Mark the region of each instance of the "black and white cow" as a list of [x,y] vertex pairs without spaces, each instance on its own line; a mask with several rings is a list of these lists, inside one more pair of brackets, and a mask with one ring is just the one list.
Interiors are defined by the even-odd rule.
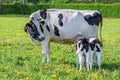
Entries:
[[87,71],[89,71],[89,68],[92,69],[93,61],[96,62],[97,62],[99,69],[100,71],[101,61],[101,56],[103,51],[102,50],[102,46],[100,41],[96,38],[91,38],[89,39],[82,37],[83,38],[79,38],[76,43],[76,48],[77,62],[77,68],[79,63],[80,65],[80,70],[81,70],[83,65],[85,64],[83,63],[86,63]]
[[[98,27],[99,23],[101,23],[100,32],[101,35],[102,21],[102,17],[99,11],[84,10],[80,10],[62,9],[48,9],[46,10],[39,10],[31,14],[29,22],[26,25],[24,29],[26,33],[30,36],[31,41],[36,45],[40,45],[41,43],[42,47],[43,58],[42,62],[50,61],[50,41],[61,43],[75,43],[78,37],[82,36],[81,35],[87,38],[96,37],[97,37]],[[101,39],[102,41],[102,38]]]

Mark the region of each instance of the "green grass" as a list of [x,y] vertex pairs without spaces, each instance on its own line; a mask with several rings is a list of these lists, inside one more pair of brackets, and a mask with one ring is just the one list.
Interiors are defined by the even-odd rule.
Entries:
[[41,47],[42,46],[35,46],[30,43],[28,35],[24,32],[24,26],[28,20],[28,17],[24,16],[14,16],[16,15],[10,16],[9,16],[4,15],[0,16],[0,80],[48,80],[119,80],[120,78],[120,19],[112,18],[104,18],[103,21],[103,48],[104,52],[102,56],[102,61],[101,70],[99,73],[98,68],[95,64],[90,72],[87,72],[85,66],[82,71],[78,71],[80,70],[76,68],[76,61],[75,48],[74,44],[72,45],[68,45],[53,43],[51,43],[51,63],[47,63],[45,64],[41,63],[42,58]]

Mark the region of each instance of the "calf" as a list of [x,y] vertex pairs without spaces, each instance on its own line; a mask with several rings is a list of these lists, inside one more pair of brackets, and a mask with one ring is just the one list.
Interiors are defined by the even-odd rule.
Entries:
[[91,70],[92,69],[93,59],[94,61],[96,57],[97,61],[97,63],[100,70],[101,61],[101,57],[102,51],[101,44],[99,40],[95,38],[85,39],[87,38],[81,38],[77,40],[76,48],[77,52],[76,50],[77,58],[77,68],[78,66],[78,62],[80,65],[80,69],[81,71],[83,64],[84,66],[85,59],[86,61],[87,72],[88,70],[89,72],[89,66]]
[[77,40],[76,48],[77,52],[76,50],[77,58],[77,67],[79,62],[80,66],[80,70],[81,70],[83,65],[84,65],[85,59],[86,57],[86,65],[88,72],[89,70],[89,65],[91,65],[93,64],[89,62],[93,62],[89,59],[91,59],[90,56],[91,56],[90,53],[89,40],[85,38],[81,38]]
[[91,55],[91,57],[92,63],[93,65],[93,62],[97,62],[98,68],[99,66],[99,70],[100,70],[101,62],[101,56],[103,52],[102,49],[102,45],[100,41],[98,39],[94,38],[90,38],[89,41],[90,47],[91,51],[90,49],[91,53],[90,51]]

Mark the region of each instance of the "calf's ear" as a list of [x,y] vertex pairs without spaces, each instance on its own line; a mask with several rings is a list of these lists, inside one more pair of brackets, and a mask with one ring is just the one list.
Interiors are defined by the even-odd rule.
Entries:
[[26,23],[25,28],[24,26],[24,31],[27,32],[28,27],[29,27],[33,26],[29,23]]

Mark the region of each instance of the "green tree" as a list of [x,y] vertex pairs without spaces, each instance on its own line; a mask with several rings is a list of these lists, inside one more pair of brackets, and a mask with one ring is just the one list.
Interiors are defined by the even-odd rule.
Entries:
[[24,4],[27,4],[28,0],[22,0],[23,5]]
[[0,0],[0,15],[2,12],[2,0]]

